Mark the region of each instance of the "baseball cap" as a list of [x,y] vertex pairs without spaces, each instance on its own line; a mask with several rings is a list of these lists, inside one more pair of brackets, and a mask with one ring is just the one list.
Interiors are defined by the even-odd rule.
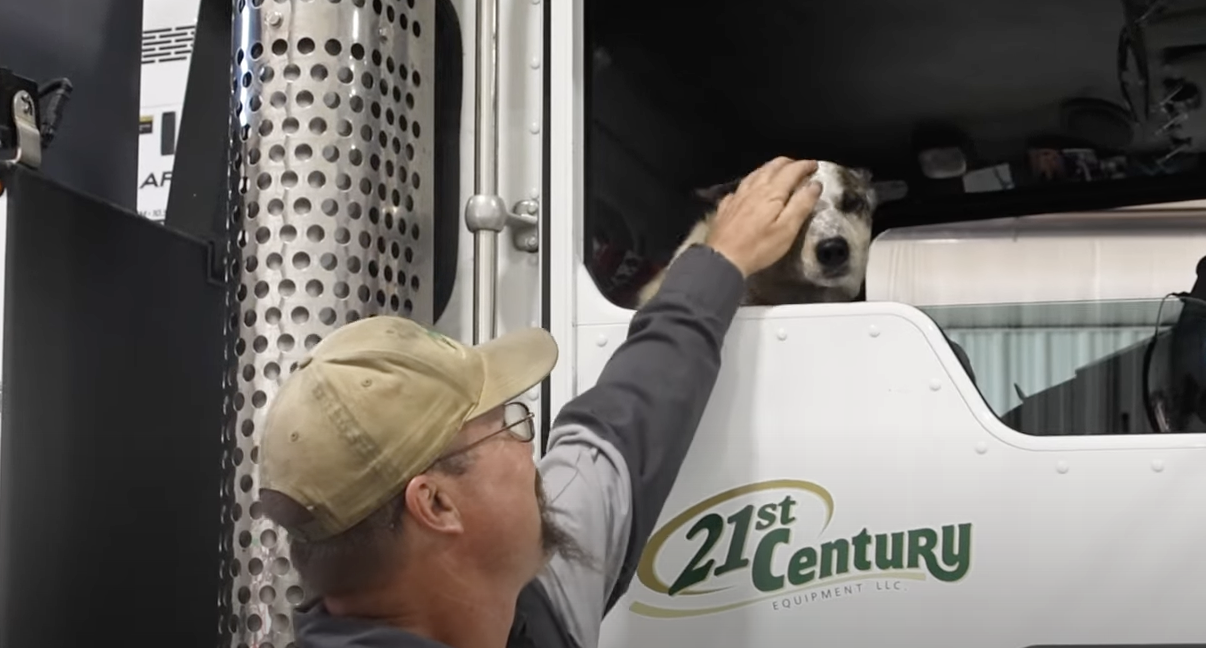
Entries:
[[543,380],[555,365],[559,351],[551,334],[540,328],[517,330],[476,346],[466,346],[410,319],[393,316],[375,316],[344,325],[317,344],[284,382],[266,415],[261,444],[261,488],[286,496],[309,513],[302,522],[284,528],[292,535],[311,542],[345,532],[399,493],[410,479],[427,469],[443,453],[465,422],[507,403]]

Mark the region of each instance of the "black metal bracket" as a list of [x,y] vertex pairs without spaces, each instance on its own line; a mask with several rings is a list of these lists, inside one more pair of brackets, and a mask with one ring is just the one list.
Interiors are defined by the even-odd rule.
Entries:
[[224,246],[221,242],[210,240],[204,240],[207,247],[207,257],[206,272],[208,282],[213,285],[223,286],[227,284],[226,275],[226,254],[224,250]]

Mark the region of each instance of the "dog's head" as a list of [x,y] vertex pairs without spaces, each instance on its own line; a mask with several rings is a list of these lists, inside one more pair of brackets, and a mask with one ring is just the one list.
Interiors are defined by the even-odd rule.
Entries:
[[[872,231],[872,216],[878,205],[869,170],[846,167],[829,161],[818,161],[818,171],[811,177],[822,183],[823,191],[789,253],[782,263],[771,268],[790,270],[793,279],[838,293],[852,301],[858,296],[865,277]],[[714,207],[726,196],[737,189],[740,179],[696,191],[699,197]]]

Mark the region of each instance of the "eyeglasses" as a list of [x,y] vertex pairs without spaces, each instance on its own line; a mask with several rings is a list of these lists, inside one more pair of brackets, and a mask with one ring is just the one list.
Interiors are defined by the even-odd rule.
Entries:
[[534,439],[535,431],[532,413],[527,406],[520,402],[511,402],[504,405],[504,426],[465,446],[447,453],[438,458],[435,463],[466,452],[492,439],[499,434],[507,433],[517,440],[524,442],[530,442]]

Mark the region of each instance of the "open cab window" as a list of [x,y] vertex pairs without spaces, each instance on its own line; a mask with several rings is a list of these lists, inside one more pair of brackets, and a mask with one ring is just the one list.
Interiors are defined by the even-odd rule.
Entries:
[[845,0],[837,3],[752,0],[737,4],[706,0],[686,6],[625,0],[586,0],[586,264],[601,294],[617,305],[631,307],[639,287],[662,268],[702,210],[691,191],[739,177],[777,154],[830,160],[871,170],[880,199],[865,298],[899,301],[921,308],[946,332],[994,413],[1014,429],[1032,435],[1131,434],[1206,431],[1206,353],[1201,307],[1168,294],[1191,291],[1206,242],[1206,0],[1033,0],[1006,2]]

